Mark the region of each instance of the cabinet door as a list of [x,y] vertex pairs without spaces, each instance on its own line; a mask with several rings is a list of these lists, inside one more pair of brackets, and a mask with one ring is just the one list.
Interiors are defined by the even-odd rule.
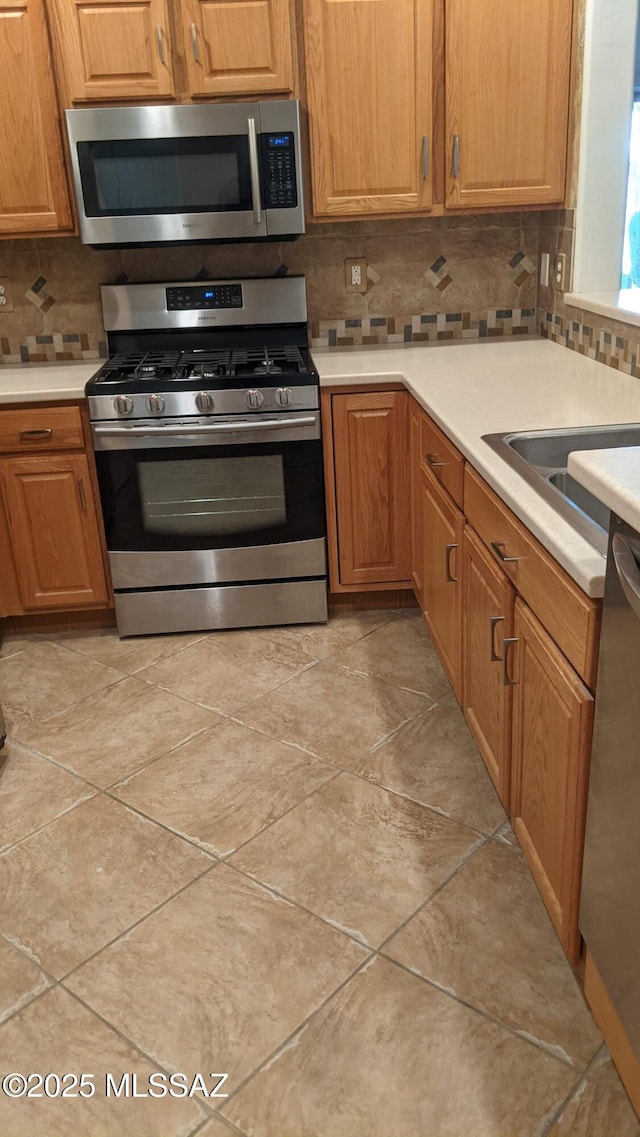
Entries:
[[462,584],[463,562],[462,549],[465,520],[463,515],[432,475],[423,472],[422,520],[423,530],[423,603],[426,620],[457,699],[462,700],[461,654],[462,650]]
[[512,688],[503,682],[504,638],[513,637],[514,591],[507,577],[495,563],[471,528],[467,526],[464,533],[463,599],[463,711],[504,807],[509,811],[510,801]]
[[576,964],[579,952],[578,914],[594,701],[592,696],[539,622],[522,601],[517,599],[514,634],[517,640],[512,662],[514,688],[512,810],[513,826],[562,944],[571,962]]
[[305,0],[303,7],[314,210],[317,216],[409,212],[428,209],[432,200],[432,108],[433,0]]
[[145,99],[170,96],[174,91],[171,57],[171,47],[166,0],[104,0],[100,4],[86,0],[51,0],[56,42],[56,57],[60,60],[68,100],[73,103],[88,100]]
[[410,435],[409,454],[411,490],[411,577],[416,598],[423,608],[423,587],[422,583],[423,563],[422,530],[422,495],[421,440],[422,410],[414,399],[410,397],[409,410],[409,431]]
[[92,491],[88,463],[84,454],[5,459],[0,464],[4,499],[23,606],[26,611],[43,608],[65,608],[106,602],[107,593],[97,517]]
[[562,202],[565,192],[571,47],[572,0],[446,0],[446,143],[448,147],[446,203],[451,206],[502,206]]
[[292,38],[292,23],[290,0],[180,0],[185,32],[188,82],[191,95],[226,95],[276,92],[286,94],[293,90]]
[[0,235],[13,236],[38,232],[47,233],[72,229],[73,223],[63,156],[62,142],[44,13],[41,0],[0,0]]
[[337,395],[332,398],[334,452],[340,581],[344,585],[408,582],[410,577],[410,491],[408,462],[407,393],[402,391]]

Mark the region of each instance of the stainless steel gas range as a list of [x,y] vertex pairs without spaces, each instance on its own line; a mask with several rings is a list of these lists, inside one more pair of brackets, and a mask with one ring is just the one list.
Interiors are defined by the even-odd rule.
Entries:
[[101,291],[110,357],[86,387],[120,635],[327,621],[326,542],[318,376],[308,350],[305,283],[302,277],[106,286]]

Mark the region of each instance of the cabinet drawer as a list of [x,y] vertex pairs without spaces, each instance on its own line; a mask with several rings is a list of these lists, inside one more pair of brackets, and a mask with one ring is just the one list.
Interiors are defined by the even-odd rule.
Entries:
[[435,475],[445,488],[458,506],[463,507],[463,481],[464,461],[462,455],[430,418],[423,411],[421,425],[421,464]]
[[591,689],[595,688],[601,603],[588,597],[529,532],[471,467],[466,465],[464,477],[464,503],[467,519],[511,580],[517,591],[529,604],[565,655]]
[[27,409],[13,410],[9,409],[0,411],[0,453],[9,453],[46,451],[66,449],[84,449],[84,441],[80,411],[78,407],[36,407]]

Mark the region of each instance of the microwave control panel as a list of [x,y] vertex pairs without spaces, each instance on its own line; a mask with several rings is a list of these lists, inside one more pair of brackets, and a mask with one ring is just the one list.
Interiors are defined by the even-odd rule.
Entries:
[[200,286],[179,286],[166,288],[166,302],[167,310],[232,309],[243,307],[242,286],[239,284],[213,284]]
[[297,207],[298,203],[294,137],[294,133],[271,134],[261,134],[262,150],[264,208],[286,208]]

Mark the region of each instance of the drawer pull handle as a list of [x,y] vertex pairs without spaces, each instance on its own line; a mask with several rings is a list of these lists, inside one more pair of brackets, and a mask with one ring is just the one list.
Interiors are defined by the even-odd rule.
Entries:
[[443,467],[447,465],[448,463],[438,460],[436,455],[430,453],[426,455],[426,460],[429,466],[433,469]]
[[505,542],[497,542],[491,542],[491,546],[499,560],[504,563],[515,563],[519,561],[519,557],[508,556],[501,551],[505,548]]
[[445,569],[446,581],[449,583],[458,583],[458,578],[454,577],[451,572],[451,553],[458,548],[457,544],[448,544],[445,548]]
[[503,686],[508,687],[517,685],[517,680],[511,679],[508,672],[508,662],[509,648],[512,644],[516,644],[519,642],[517,637],[507,637],[509,638],[504,638],[503,643],[504,654],[502,660],[502,682]]
[[497,654],[495,650],[495,629],[498,624],[504,621],[505,617],[499,616],[497,617],[492,617],[489,619],[490,639],[490,662],[502,662],[503,657]]
[[22,430],[20,430],[20,438],[25,441],[29,441],[44,440],[51,437],[54,432],[51,428]]
[[87,503],[85,491],[84,486],[84,481],[82,477],[78,477],[78,489],[81,507],[83,512],[86,514],[87,512]]

